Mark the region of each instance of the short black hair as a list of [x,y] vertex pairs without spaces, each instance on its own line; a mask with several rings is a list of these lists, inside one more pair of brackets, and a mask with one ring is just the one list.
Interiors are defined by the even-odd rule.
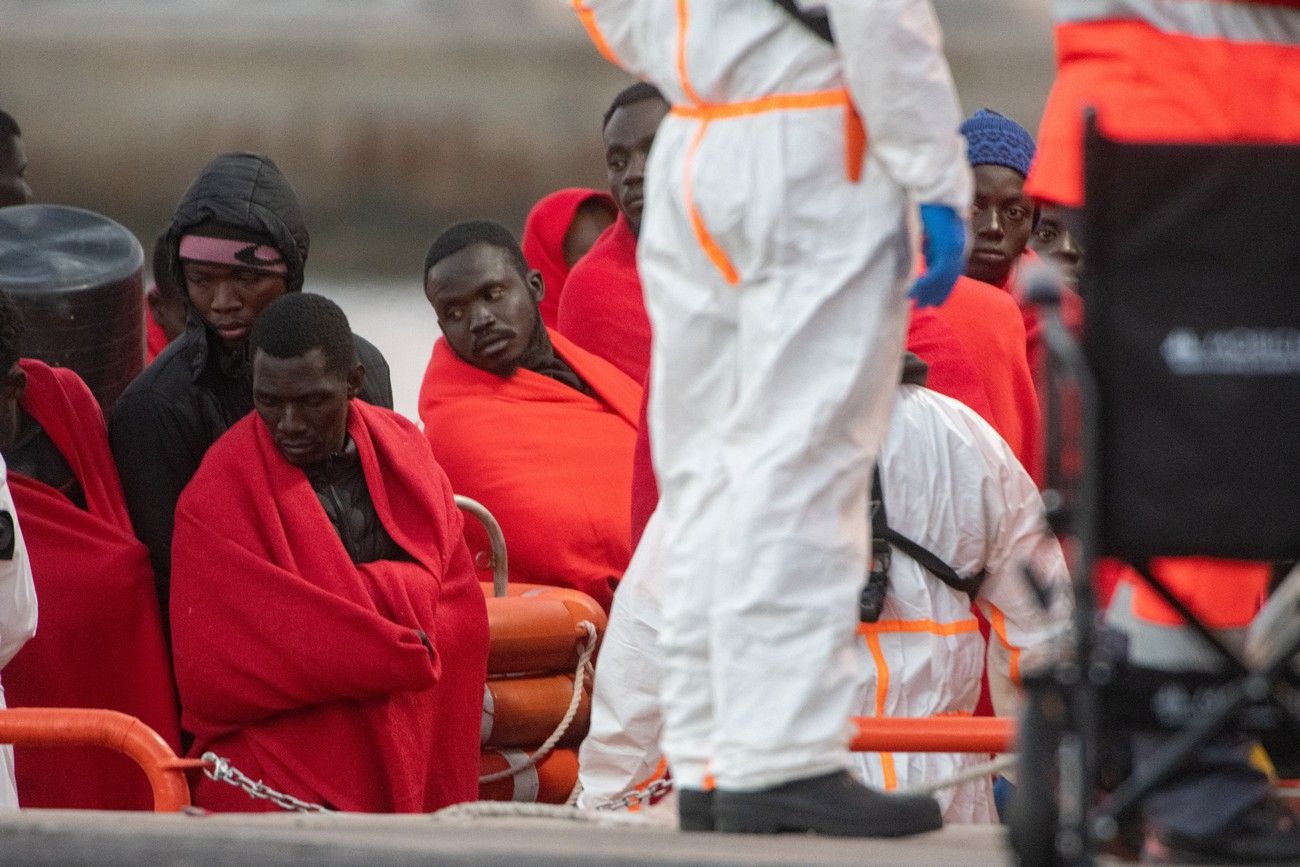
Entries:
[[254,352],[259,350],[274,358],[285,359],[302,357],[314,349],[320,349],[325,357],[327,369],[346,377],[358,364],[353,335],[345,313],[336,303],[321,295],[303,292],[283,295],[269,304],[255,320],[251,336],[251,346]]
[[172,261],[172,251],[171,246],[168,242],[168,229],[164,228],[158,235],[155,241],[152,253],[152,270],[154,283],[161,297],[169,299],[174,298],[183,298],[185,294],[177,280]]
[[602,122],[602,130],[607,127],[614,113],[620,108],[647,100],[656,100],[667,103],[668,101],[657,87],[647,82],[638,81],[618,93],[605,113]]
[[430,269],[442,260],[475,244],[486,244],[504,251],[521,276],[526,276],[530,270],[519,243],[511,233],[501,224],[488,220],[472,220],[458,223],[443,231],[435,240],[429,249],[425,259],[424,273],[426,277]]
[[20,345],[24,327],[24,321],[19,309],[9,294],[0,289],[0,376],[6,374],[21,357]]
[[17,123],[11,115],[0,109],[0,139],[12,137],[21,137],[22,133]]

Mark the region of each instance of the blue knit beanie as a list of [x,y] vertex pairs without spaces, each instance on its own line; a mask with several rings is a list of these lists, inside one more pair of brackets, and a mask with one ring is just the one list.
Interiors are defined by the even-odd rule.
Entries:
[[988,109],[981,109],[961,125],[960,132],[966,138],[968,159],[971,166],[990,164],[1004,166],[1027,177],[1036,149],[1034,141],[1026,129],[1015,121],[1001,114]]

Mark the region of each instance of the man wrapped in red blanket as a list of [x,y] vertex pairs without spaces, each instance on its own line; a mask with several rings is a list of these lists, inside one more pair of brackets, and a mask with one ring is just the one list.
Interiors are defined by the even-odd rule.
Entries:
[[[40,606],[39,630],[4,670],[4,686],[9,706],[107,708],[136,716],[160,734],[176,750],[179,737],[177,709],[147,550],[133,535],[101,410],[88,388],[74,372],[29,359],[18,360],[21,323],[9,299],[0,292],[0,448],[9,466],[8,481],[29,553]],[[152,809],[152,798],[148,783],[128,759],[101,749],[16,747],[15,762],[20,804],[24,807],[99,809]]]
[[[500,521],[507,541],[512,579],[571,587],[591,595],[607,609],[630,556],[629,527],[631,472],[642,388],[608,362],[585,351],[544,326],[536,308],[544,286],[537,271],[529,269],[511,233],[495,223],[478,221],[453,226],[435,241],[426,260],[425,290],[445,336],[436,342],[420,394],[419,411],[434,452],[458,492],[482,502]],[[470,545],[478,552],[486,549],[475,526]]]
[[[346,318],[338,306],[318,295],[292,293],[271,303],[252,332],[255,413],[238,422],[211,449],[178,503],[173,551],[172,616],[175,661],[185,727],[196,735],[191,755],[214,751],[254,778],[304,800],[347,811],[421,812],[476,798],[480,723],[488,644],[485,604],[462,537],[463,525],[448,482],[417,428],[394,413],[355,400],[363,377]],[[210,810],[276,809],[220,782],[199,782],[195,801]]]

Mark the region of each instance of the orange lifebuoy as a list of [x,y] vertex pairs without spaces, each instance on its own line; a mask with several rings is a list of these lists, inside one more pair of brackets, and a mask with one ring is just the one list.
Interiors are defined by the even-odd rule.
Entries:
[[[489,679],[485,693],[480,742],[486,747],[501,748],[534,747],[544,742],[561,723],[572,700],[574,689],[574,676],[560,674],[536,677],[510,677]],[[591,684],[587,678],[578,711],[560,742],[567,745],[576,745],[587,732],[590,718]]]
[[578,626],[583,617],[575,617],[569,607],[559,600],[539,598],[506,597],[486,599],[490,639],[488,675],[573,671],[578,659],[578,645],[586,633]]
[[580,645],[586,637],[583,620],[595,624],[598,635],[602,634],[607,622],[604,612],[594,600],[579,591],[536,585],[512,585],[508,597],[493,598],[491,584],[482,584],[486,599],[490,637],[488,673],[493,675],[572,671],[578,661]]
[[[543,758],[536,766],[524,769],[517,774],[495,782],[480,784],[479,800],[531,802],[554,804],[564,804],[577,783],[578,773],[577,752],[572,749],[557,749]],[[527,762],[529,754],[520,750],[482,751],[480,763],[480,775],[486,775],[505,770],[509,767],[519,767]]]
[[510,597],[539,598],[558,600],[564,603],[573,613],[578,620],[587,620],[594,624],[599,635],[603,635],[607,625],[607,615],[598,603],[589,595],[574,589],[546,585],[519,583],[511,583],[506,591]]

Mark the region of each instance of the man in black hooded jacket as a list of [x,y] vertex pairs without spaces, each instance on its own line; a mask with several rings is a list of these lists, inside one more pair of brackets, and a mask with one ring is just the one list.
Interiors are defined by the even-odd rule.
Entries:
[[[173,275],[185,291],[188,314],[187,328],[129,386],[111,411],[110,438],[136,535],[150,550],[164,622],[168,612],[172,535],[176,502],[213,442],[254,407],[248,337],[256,317],[276,297],[301,290],[309,240],[298,199],[286,178],[270,159],[250,153],[227,153],[209,163],[183,196],[165,238]],[[373,345],[356,336],[356,355],[366,371],[359,398],[391,410],[392,395],[387,362]]]

